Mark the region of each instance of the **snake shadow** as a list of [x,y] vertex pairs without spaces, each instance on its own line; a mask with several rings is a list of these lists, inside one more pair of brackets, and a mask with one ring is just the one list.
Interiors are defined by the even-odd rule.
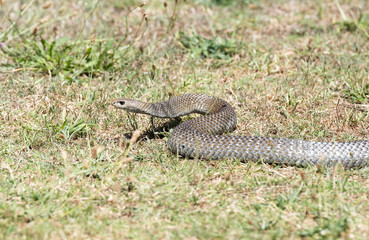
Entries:
[[[159,126],[155,126],[152,124],[145,130],[141,133],[137,140],[138,141],[143,141],[151,139],[161,139],[165,137],[169,131],[171,129],[172,129],[178,125],[182,122],[182,119],[179,117],[170,120],[160,124]],[[126,133],[122,135],[127,139],[131,139],[133,134],[133,132],[129,133]]]

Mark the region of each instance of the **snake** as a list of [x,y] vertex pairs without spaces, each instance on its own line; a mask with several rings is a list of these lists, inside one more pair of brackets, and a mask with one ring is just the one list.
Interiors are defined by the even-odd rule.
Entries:
[[339,164],[348,169],[355,168],[360,168],[368,166],[369,160],[369,141],[333,142],[320,142],[274,137],[233,135],[227,134],[236,129],[237,121],[237,116],[235,111],[229,103],[217,97],[201,94],[190,93],[172,97],[168,100],[156,103],[148,103],[133,99],[120,98],[113,101],[111,105],[129,112],[151,115],[150,116],[162,118],[176,118],[195,113],[202,115],[182,122],[173,129],[169,134],[167,144],[169,149],[176,154],[188,158],[193,158],[214,160],[223,159],[237,159],[244,162],[250,161],[281,165],[306,167],[307,166],[335,166]]

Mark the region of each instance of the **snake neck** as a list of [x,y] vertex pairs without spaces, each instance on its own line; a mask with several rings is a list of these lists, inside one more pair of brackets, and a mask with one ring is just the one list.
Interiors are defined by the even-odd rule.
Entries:
[[186,94],[179,96],[170,98],[169,100],[157,103],[140,103],[143,105],[138,108],[140,109],[144,109],[144,112],[140,112],[156,117],[163,118],[174,118],[184,116],[189,114],[196,113],[203,115],[213,114],[221,111],[224,107],[228,107],[229,104],[223,100],[213,97],[208,96],[201,94]]

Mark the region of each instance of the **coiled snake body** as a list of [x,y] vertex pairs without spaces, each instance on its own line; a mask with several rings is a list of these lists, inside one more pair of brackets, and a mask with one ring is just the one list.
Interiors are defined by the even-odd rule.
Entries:
[[168,140],[168,147],[174,152],[186,157],[194,157],[206,159],[239,159],[245,161],[261,161],[280,164],[301,166],[314,165],[321,165],[330,166],[340,163],[346,168],[356,168],[368,166],[369,160],[369,141],[343,142],[312,142],[292,139],[246,136],[221,135],[222,133],[231,131],[236,128],[237,120],[236,114],[232,107],[224,100],[214,97],[202,94],[186,94],[171,98],[167,101],[156,103],[147,103],[131,99],[116,99],[112,104],[116,107],[130,112],[146,114],[157,117],[164,118],[174,118],[194,113],[198,113],[204,115],[199,117],[183,122],[173,129]]

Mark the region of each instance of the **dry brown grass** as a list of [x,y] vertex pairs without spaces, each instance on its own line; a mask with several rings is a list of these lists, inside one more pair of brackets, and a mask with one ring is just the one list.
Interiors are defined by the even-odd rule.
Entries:
[[[23,2],[3,1],[1,8],[0,43],[3,49],[18,52],[13,56],[0,51],[0,165],[0,230],[2,238],[102,239],[145,238],[201,239],[276,238],[344,238],[367,239],[369,234],[368,169],[354,170],[284,167],[234,161],[207,161],[181,159],[166,150],[166,132],[162,139],[140,139],[125,152],[128,140],[124,136],[136,129],[151,129],[150,120],[147,116],[128,115],[109,106],[109,102],[116,97],[128,97],[154,102],[187,92],[195,92],[218,96],[230,102],[239,115],[239,124],[234,134],[273,136],[324,141],[346,141],[368,139],[368,53],[369,47],[367,35],[369,16],[367,1],[354,1],[338,4],[329,0],[308,2],[290,1],[264,1],[230,7],[179,1],[173,27],[168,29],[175,1],[168,2],[166,9],[161,1],[151,1],[127,15],[140,2],[134,1],[38,1]],[[50,42],[65,36],[70,38],[68,56],[82,62],[88,47],[113,40],[118,57],[111,68],[94,67],[79,75],[74,74],[84,65],[75,65],[62,71],[37,68],[35,62],[44,59],[41,55],[31,59],[25,49],[39,43],[41,38]],[[226,60],[202,57],[181,45],[177,32],[182,31],[191,37],[194,29],[198,35],[211,39],[216,36],[242,42],[236,53]],[[62,53],[55,51],[49,62]],[[345,22],[338,6],[345,12]],[[160,125],[163,120],[155,120],[155,125]],[[89,42],[93,34],[95,38],[94,43]]]

